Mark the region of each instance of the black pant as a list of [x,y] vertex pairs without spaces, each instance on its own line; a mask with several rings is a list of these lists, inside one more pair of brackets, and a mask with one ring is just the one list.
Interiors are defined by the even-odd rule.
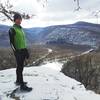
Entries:
[[26,56],[26,50],[28,49],[20,49],[22,50],[17,50],[14,52],[16,60],[17,65],[16,72],[16,82],[22,83],[23,81],[23,75],[24,63]]

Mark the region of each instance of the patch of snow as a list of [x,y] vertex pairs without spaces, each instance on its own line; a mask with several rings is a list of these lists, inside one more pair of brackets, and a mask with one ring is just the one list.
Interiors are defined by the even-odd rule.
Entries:
[[50,54],[53,50],[52,49],[48,49],[48,51]]
[[59,71],[60,72],[63,64],[55,61],[55,62],[50,63],[49,61],[48,64],[42,66],[45,67],[52,69],[56,71]]
[[[91,91],[87,91],[83,85],[75,80],[66,76],[62,73],[61,74],[60,69],[62,65],[63,64],[56,62],[51,62],[53,63],[48,63],[44,65],[38,66],[40,67],[35,67],[25,68],[24,73],[24,80],[28,82],[28,86],[31,86],[33,89],[33,91],[28,93],[23,93],[19,92],[15,93],[15,96],[20,98],[20,100],[100,100],[100,95],[98,95]],[[15,77],[16,73],[14,72],[17,70],[13,69],[10,69],[6,70],[0,71],[0,92],[1,100],[16,100],[13,98],[11,99],[9,96],[9,95],[13,90],[17,88],[18,87],[14,85]],[[58,70],[55,70],[56,69]]]
[[81,55],[87,54],[95,50],[93,49],[91,49],[87,51],[82,53]]

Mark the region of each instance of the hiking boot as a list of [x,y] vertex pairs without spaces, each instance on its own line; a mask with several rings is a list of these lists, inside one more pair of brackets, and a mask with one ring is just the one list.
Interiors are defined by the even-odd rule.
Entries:
[[20,88],[21,91],[28,92],[32,91],[32,88],[27,86],[28,85],[21,85]]
[[22,84],[26,85],[28,83],[26,82],[17,82],[16,80],[15,84],[18,85],[22,85]]

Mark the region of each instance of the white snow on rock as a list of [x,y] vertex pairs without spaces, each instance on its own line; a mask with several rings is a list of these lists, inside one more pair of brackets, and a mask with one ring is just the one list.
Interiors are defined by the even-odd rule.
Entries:
[[[55,62],[50,63],[49,61],[49,63],[36,67],[32,66],[34,67],[25,68],[24,73],[24,80],[28,82],[28,86],[31,86],[33,88],[32,92],[27,93],[23,93],[19,92],[15,93],[15,97],[14,98],[10,98],[9,94],[15,89],[18,87],[14,85],[15,78],[15,69],[10,69],[2,71],[0,71],[0,100],[100,100],[100,95],[98,95],[91,91],[87,91],[83,85],[75,80],[66,76],[62,73],[61,73],[59,69],[61,69],[62,65],[61,63]],[[13,99],[15,98],[21,98],[19,99]],[[58,71],[57,69],[58,67]]]

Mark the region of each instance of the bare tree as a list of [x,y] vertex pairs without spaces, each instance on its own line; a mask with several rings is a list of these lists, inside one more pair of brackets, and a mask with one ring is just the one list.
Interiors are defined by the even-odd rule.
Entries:
[[[80,4],[80,0],[74,0],[72,1],[76,2],[77,8],[74,10],[78,10],[77,11],[81,9]],[[42,2],[43,7],[45,7],[45,4],[49,1],[47,0],[37,0],[37,2]]]
[[5,1],[5,3],[1,3],[0,1],[0,13],[6,16],[6,17],[12,21],[13,21],[11,17],[12,15],[12,13],[11,9],[13,6],[14,5],[10,4],[9,0]]
[[[13,6],[10,2],[10,0],[6,0],[3,4],[0,0],[0,13],[2,14],[12,21],[13,21],[12,17],[15,13],[19,13],[19,12],[12,10]],[[32,16],[36,16],[34,15],[29,16],[31,15],[24,13],[20,13],[23,18],[26,19],[30,19],[31,17]]]
[[80,4],[80,0],[75,0],[73,1],[77,3],[77,8],[74,10],[79,11],[81,9]]
[[49,0],[37,0],[37,2],[41,2],[42,6],[45,7],[48,1]]
[[92,12],[93,16],[95,16],[97,21],[97,25],[99,22],[99,20],[100,10]]

